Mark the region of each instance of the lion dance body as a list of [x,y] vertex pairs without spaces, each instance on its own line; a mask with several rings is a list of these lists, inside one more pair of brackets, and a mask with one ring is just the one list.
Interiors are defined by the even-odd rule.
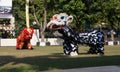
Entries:
[[84,44],[89,46],[90,48],[88,52],[86,53],[92,54],[96,53],[95,54],[103,55],[104,53],[104,37],[103,33],[99,30],[93,30],[89,32],[84,33],[76,32],[69,26],[72,22],[73,21],[73,17],[71,16],[69,16],[65,13],[62,13],[58,14],[53,15],[53,17],[52,17],[50,22],[47,24],[47,28],[53,31],[54,31],[54,35],[63,39],[64,40],[63,45],[63,50],[65,55],[69,55],[73,56],[78,55],[78,44],[84,45]]
[[16,49],[33,49],[31,44],[30,41],[34,32],[34,29],[32,28],[24,28],[21,32],[17,39]]

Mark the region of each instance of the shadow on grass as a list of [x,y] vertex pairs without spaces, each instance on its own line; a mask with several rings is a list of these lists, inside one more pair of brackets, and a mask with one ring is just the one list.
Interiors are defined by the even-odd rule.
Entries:
[[[11,65],[16,65],[21,63],[31,65],[31,67],[32,65],[31,70],[34,70],[30,72],[34,72],[45,71],[56,69],[66,69],[77,68],[90,67],[101,66],[116,65],[120,65],[120,55],[116,56],[104,56],[98,57],[100,56],[94,57],[74,57],[64,56],[60,54],[52,54],[54,55],[38,56],[30,57],[20,58],[16,58],[12,56],[0,56],[0,72],[24,72],[24,67],[23,69],[19,67],[18,68],[16,67],[17,68],[13,67],[9,68],[5,67],[7,68],[3,68],[1,67],[12,62],[14,63]],[[27,70],[26,72],[28,72]]]

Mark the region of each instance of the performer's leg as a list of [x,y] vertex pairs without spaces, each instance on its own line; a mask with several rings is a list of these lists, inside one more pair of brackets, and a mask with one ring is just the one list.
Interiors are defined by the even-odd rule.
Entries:
[[89,46],[90,48],[87,53],[90,54],[97,54],[97,46],[95,45],[91,45]]
[[70,49],[68,44],[66,44],[68,43],[64,41],[63,44],[63,51],[65,55],[69,55],[70,53]]
[[98,54],[103,55],[104,53],[104,45],[100,44],[102,45],[99,45],[98,50]]
[[30,48],[30,50],[33,49],[31,43],[29,42],[27,46],[29,50]]
[[17,49],[22,49],[24,44],[24,40],[21,36],[20,34],[17,39],[16,48]]
[[16,49],[19,49],[19,45],[20,45],[18,41],[16,44]]
[[71,45],[71,50],[70,54],[71,56],[75,56],[78,55],[78,45],[74,43],[69,44]]
[[104,53],[104,34],[101,32],[99,32],[98,35],[98,54],[103,55]]
[[24,44],[24,42],[21,42],[19,45],[19,49],[22,49]]
[[97,51],[95,47],[90,47],[89,51],[88,49],[88,54],[97,54],[97,52],[95,51]]
[[19,49],[19,46],[21,42],[19,38],[19,36],[16,41],[16,49]]
[[65,55],[69,55],[73,56],[78,55],[78,47],[77,43],[69,41],[70,40],[66,40],[65,42],[64,40],[63,47],[64,53]]

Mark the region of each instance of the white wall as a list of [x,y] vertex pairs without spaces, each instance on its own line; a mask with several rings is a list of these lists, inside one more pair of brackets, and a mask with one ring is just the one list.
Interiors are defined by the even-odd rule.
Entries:
[[[16,46],[16,39],[1,39],[0,37],[0,46]],[[39,30],[37,29],[35,29],[34,33],[31,40],[31,44],[34,46],[37,45],[37,42],[40,42],[40,45],[43,46],[45,45],[41,45],[42,43],[40,38],[39,40]],[[50,42],[50,45],[62,45],[63,41],[62,39],[58,38],[45,38],[45,42]]]
[[[0,37],[0,46],[16,46],[16,39],[1,39]],[[50,42],[50,45],[62,45],[63,41],[62,39],[58,38],[45,38],[45,42]],[[34,46],[38,45],[37,44],[37,42],[43,43],[41,41],[41,39],[37,39],[37,36],[36,38],[34,34],[33,37],[31,40],[31,44]],[[108,45],[114,45],[114,43],[110,41],[108,41]],[[117,41],[117,45],[120,45],[120,41]],[[43,45],[39,44],[41,45],[39,46],[45,46]]]
[[16,46],[16,39],[0,39],[0,46]]
[[[16,39],[0,39],[0,46],[16,46]],[[50,45],[62,45],[63,40],[58,38],[49,38],[45,39],[46,43],[47,41],[50,42]],[[42,41],[40,40],[42,39],[37,40],[39,39],[33,38],[31,39],[31,43],[34,47],[38,41]],[[41,43],[42,42],[40,42],[40,43]]]

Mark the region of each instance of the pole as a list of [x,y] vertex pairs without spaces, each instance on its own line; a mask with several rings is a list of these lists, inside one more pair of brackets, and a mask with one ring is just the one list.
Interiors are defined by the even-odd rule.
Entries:
[[29,0],[26,0],[26,25],[28,29],[30,27],[29,22]]
[[1,46],[1,36],[0,38],[0,48]]

